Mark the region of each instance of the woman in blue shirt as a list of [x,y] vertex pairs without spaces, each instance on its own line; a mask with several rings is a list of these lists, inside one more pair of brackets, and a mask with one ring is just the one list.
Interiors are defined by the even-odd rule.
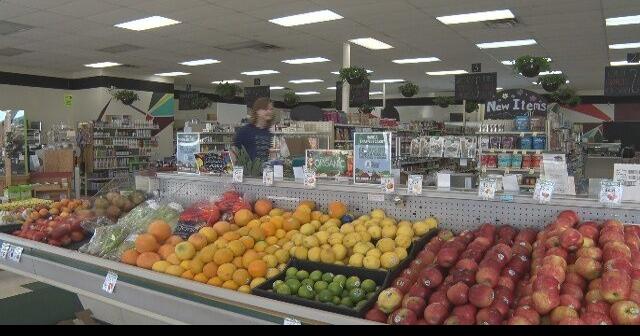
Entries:
[[269,160],[270,155],[269,151],[272,146],[273,135],[269,130],[273,120],[273,104],[269,98],[259,98],[253,105],[250,114],[250,123],[237,131],[234,141],[234,146],[237,153],[244,147],[252,160],[259,159],[265,162]]

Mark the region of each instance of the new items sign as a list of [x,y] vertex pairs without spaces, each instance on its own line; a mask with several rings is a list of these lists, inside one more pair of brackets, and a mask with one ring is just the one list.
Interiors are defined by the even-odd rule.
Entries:
[[522,89],[511,89],[498,92],[496,99],[486,103],[485,119],[513,119],[517,116],[537,116],[546,117],[549,108],[549,104],[544,97],[534,92]]

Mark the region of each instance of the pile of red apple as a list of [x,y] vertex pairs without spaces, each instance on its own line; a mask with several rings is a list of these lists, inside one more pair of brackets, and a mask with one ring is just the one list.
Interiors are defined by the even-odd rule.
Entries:
[[47,219],[40,218],[31,223],[26,223],[18,230],[11,234],[23,238],[49,244],[54,246],[65,247],[75,242],[80,242],[85,239],[86,234],[81,224],[84,219],[79,216],[74,214],[64,218],[58,217]]
[[624,226],[616,221],[607,221],[600,225],[594,222],[579,223],[578,215],[572,211],[563,211],[554,222],[539,232],[529,229],[518,231],[511,227],[485,224],[473,232],[466,231],[455,237],[450,231],[442,231],[429,242],[407,269],[379,296],[375,307],[366,314],[367,319],[383,323],[410,325],[498,325],[502,324],[521,325],[555,324],[562,325],[585,324],[619,324],[640,325],[640,237],[640,226]]

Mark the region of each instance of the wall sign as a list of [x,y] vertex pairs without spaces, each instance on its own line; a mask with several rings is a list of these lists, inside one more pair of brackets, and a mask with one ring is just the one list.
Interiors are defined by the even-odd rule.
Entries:
[[615,97],[634,96],[640,96],[640,65],[631,65],[633,66],[610,67],[605,67],[605,77],[604,92],[605,96]]
[[497,83],[497,73],[472,73],[474,74],[455,75],[455,98],[458,100],[486,101],[494,98],[496,93]]
[[309,169],[315,170],[318,178],[350,177],[353,176],[353,151],[349,150],[306,150],[305,166]]
[[270,98],[270,86],[257,86],[255,87],[248,87],[244,89],[244,93],[245,101],[246,105],[251,108],[257,99],[262,98]]
[[624,190],[622,197],[622,201],[640,201],[640,165],[634,164],[614,164],[614,181],[620,181]]
[[391,147],[391,139],[392,133],[388,132],[379,132],[377,133],[355,133],[354,136],[355,141],[354,146],[354,182],[360,184],[364,184],[381,185],[381,177],[391,175],[391,158],[392,154]]
[[549,105],[544,97],[534,92],[522,89],[502,90],[494,100],[490,100],[486,104],[485,119],[513,119],[517,116],[537,116],[546,117],[548,111]]

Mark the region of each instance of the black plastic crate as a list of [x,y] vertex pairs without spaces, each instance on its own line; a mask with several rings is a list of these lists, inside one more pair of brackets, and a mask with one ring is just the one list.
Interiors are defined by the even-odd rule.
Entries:
[[424,248],[429,241],[438,234],[439,230],[437,228],[429,231],[428,233],[416,240],[414,240],[410,246],[407,257],[399,263],[396,267],[392,269],[388,272],[388,276],[385,282],[385,288],[389,287],[392,281],[400,275],[410,264],[416,257]]
[[[380,293],[383,289],[389,272],[331,264],[327,264],[300,260],[292,258],[287,265],[286,269],[277,276],[268,280],[252,290],[252,294],[276,300],[300,305],[312,308],[349,316],[363,318],[366,314],[374,305]],[[274,282],[278,280],[285,281],[286,271],[289,267],[294,267],[300,270],[305,270],[310,273],[315,270],[319,270],[323,272],[330,272],[336,275],[342,274],[347,277],[354,276],[358,276],[361,280],[368,279],[374,280],[379,288],[371,298],[366,303],[361,310],[352,309],[302,298],[295,295],[279,295],[271,290]]]

